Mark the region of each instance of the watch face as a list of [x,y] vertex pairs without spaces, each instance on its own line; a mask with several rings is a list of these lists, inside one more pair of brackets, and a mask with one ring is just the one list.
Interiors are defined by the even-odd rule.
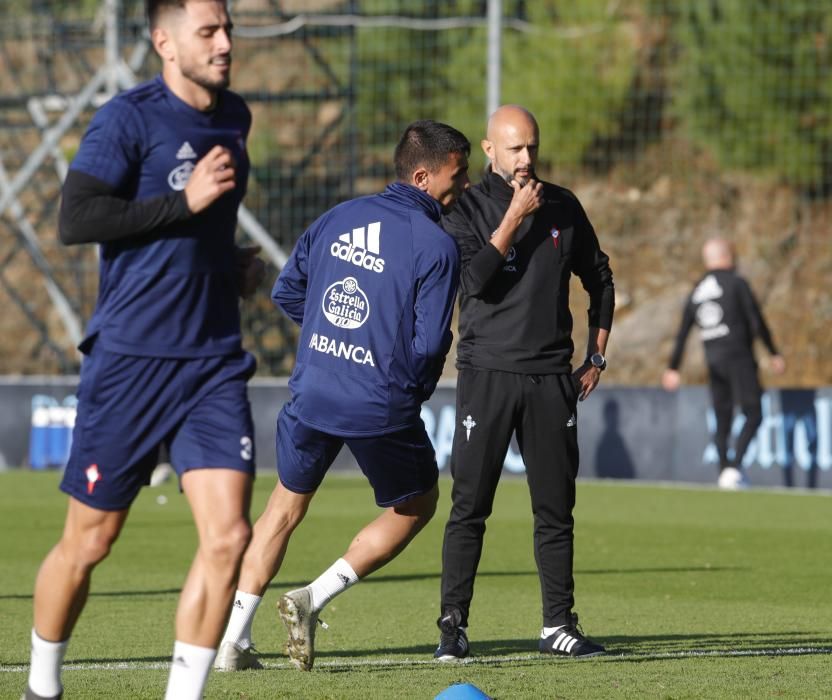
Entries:
[[590,361],[593,366],[597,368],[602,369],[606,366],[606,362],[604,356],[599,353],[595,353],[590,357]]

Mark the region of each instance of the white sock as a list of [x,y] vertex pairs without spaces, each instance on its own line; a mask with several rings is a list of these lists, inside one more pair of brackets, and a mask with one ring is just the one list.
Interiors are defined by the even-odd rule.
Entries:
[[307,587],[311,590],[311,596],[313,611],[319,611],[333,598],[359,581],[358,577],[348,562],[340,558]]
[[561,625],[554,627],[544,627],[541,634],[541,638],[545,638],[549,636],[558,630],[566,626],[567,625]]
[[242,649],[246,649],[252,646],[252,620],[263,597],[237,590],[235,593],[230,616],[222,642],[232,642]]
[[177,640],[175,642],[170,673],[166,692],[165,700],[201,700],[206,680],[216,655],[217,650],[188,644]]
[[30,688],[35,694],[45,697],[51,697],[61,695],[63,688],[60,680],[62,663],[68,644],[68,640],[60,642],[50,642],[39,637],[33,628],[31,634],[31,662],[28,683]]

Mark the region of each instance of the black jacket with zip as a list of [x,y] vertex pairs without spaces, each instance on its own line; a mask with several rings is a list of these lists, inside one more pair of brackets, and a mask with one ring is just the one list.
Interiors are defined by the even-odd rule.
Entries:
[[456,368],[479,368],[527,374],[550,374],[570,371],[574,345],[571,337],[573,324],[569,306],[569,284],[572,273],[578,276],[589,296],[588,326],[610,330],[614,309],[614,285],[608,257],[600,248],[596,234],[577,198],[569,189],[543,182],[543,204],[534,214],[527,217],[515,234],[513,244],[505,258],[489,240],[502,221],[513,195],[513,189],[500,177],[489,170],[480,183],[468,189],[449,214],[442,218],[442,226],[458,241],[461,256],[460,312]]
[[669,364],[670,369],[678,370],[682,361],[686,339],[694,323],[699,327],[708,366],[714,366],[736,361],[756,364],[753,347],[754,338],[759,337],[771,355],[777,356],[778,352],[757,301],[747,281],[732,268],[711,270],[698,281],[687,300]]

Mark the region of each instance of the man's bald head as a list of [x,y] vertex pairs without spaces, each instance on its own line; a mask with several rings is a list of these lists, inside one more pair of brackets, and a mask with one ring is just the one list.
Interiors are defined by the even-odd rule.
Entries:
[[488,121],[486,138],[492,141],[499,138],[508,129],[528,128],[532,129],[535,133],[539,134],[539,129],[535,118],[529,111],[518,105],[508,104],[501,106],[493,112]]
[[730,269],[734,267],[735,263],[735,254],[733,245],[724,238],[716,237],[707,240],[703,246],[702,253],[703,262],[707,270]]
[[534,169],[537,161],[539,142],[539,128],[534,116],[526,109],[518,105],[509,104],[499,107],[488,120],[486,138],[480,143],[491,164],[492,170],[507,181],[516,180],[523,185],[535,176]]

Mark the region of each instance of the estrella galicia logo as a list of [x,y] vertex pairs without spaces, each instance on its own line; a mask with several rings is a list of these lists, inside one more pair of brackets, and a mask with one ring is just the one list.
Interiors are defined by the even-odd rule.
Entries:
[[170,187],[176,191],[181,191],[185,189],[191,174],[195,168],[195,164],[190,161],[186,161],[172,170],[169,174],[167,180]]
[[723,322],[724,312],[722,307],[717,301],[705,301],[696,309],[696,321],[700,328],[701,337],[703,341],[711,340],[729,335],[730,331],[727,325]]
[[359,286],[357,280],[352,277],[348,277],[329,286],[325,292],[322,302],[322,310],[328,321],[339,328],[352,329],[360,328],[366,321],[370,312],[370,308],[367,296]]

